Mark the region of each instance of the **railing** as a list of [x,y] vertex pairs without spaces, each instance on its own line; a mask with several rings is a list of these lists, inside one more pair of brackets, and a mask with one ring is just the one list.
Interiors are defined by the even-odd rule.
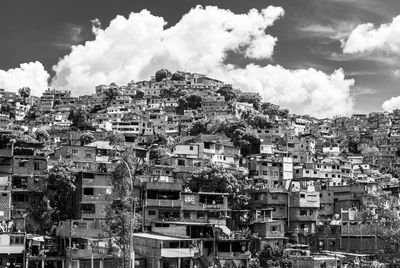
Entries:
[[350,224],[348,224],[342,225],[341,232],[342,235],[372,235],[376,235],[378,229],[376,225],[360,224],[362,223],[354,225]]
[[246,259],[250,258],[250,253],[231,252],[218,252],[217,254],[218,258],[223,259]]
[[181,200],[173,200],[155,199],[147,199],[146,202],[146,206],[150,206],[167,207],[181,207]]

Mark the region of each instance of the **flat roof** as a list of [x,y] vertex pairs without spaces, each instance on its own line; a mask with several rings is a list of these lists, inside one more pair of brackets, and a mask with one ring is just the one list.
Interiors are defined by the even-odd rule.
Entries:
[[186,241],[191,240],[193,239],[177,238],[179,237],[168,236],[151,233],[134,233],[133,236],[135,237],[139,237],[151,239],[165,241]]

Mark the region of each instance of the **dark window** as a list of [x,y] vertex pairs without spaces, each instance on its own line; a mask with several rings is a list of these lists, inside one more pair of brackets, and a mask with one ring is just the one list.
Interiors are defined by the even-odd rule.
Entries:
[[184,211],[183,213],[183,217],[186,219],[190,219],[190,213],[191,215],[190,211]]
[[149,213],[147,214],[152,216],[156,215],[156,211],[154,210],[150,210],[147,212]]
[[40,163],[39,162],[35,162],[34,165],[34,170],[40,170]]
[[2,193],[3,198],[4,197],[7,197],[7,193]]
[[94,188],[84,188],[84,195],[94,195]]
[[81,211],[82,213],[93,214],[95,213],[95,204],[81,204]]
[[24,167],[25,166],[25,162],[19,162],[19,167]]

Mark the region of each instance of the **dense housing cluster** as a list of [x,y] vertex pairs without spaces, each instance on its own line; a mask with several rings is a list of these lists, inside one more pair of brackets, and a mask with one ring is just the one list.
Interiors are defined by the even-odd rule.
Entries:
[[93,95],[72,97],[69,91],[48,89],[39,97],[30,95],[29,87],[15,93],[1,90],[0,139],[0,266],[51,267],[113,267],[123,264],[127,267],[130,218],[134,221],[133,245],[135,267],[248,267],[274,267],[267,265],[303,267],[334,267],[348,261],[360,262],[369,255],[376,255],[384,262],[394,261],[399,251],[400,201],[399,194],[400,110],[389,113],[356,114],[352,116],[320,119],[305,115],[294,115],[276,105],[262,101],[258,94],[240,91],[227,84],[200,74],[181,72],[171,73],[163,68],[148,81],[130,82],[125,87],[114,84],[97,86]]

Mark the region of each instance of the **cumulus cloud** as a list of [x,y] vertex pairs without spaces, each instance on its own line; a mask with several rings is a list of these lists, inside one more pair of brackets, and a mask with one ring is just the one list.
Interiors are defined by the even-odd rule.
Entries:
[[10,69],[6,71],[0,69],[0,88],[11,91],[17,92],[19,88],[25,87],[27,86],[31,88],[31,95],[41,95],[42,92],[47,89],[48,84],[48,80],[50,76],[41,63],[36,61],[37,62],[33,62],[25,63],[21,64],[19,68]]
[[112,82],[123,85],[132,80],[147,79],[162,67],[172,71],[183,70],[203,73],[232,84],[243,89],[260,93],[266,101],[270,101],[289,108],[294,112],[307,113],[321,117],[351,114],[353,107],[353,102],[349,92],[354,81],[345,79],[342,69],[330,74],[311,69],[288,70],[280,66],[271,65],[263,66],[252,64],[242,67],[225,64],[227,52],[231,51],[251,59],[270,59],[273,55],[274,48],[277,42],[276,38],[266,33],[267,29],[285,13],[281,7],[269,7],[260,11],[253,9],[245,14],[236,14],[228,10],[211,7],[202,7],[198,6],[186,13],[178,23],[168,28],[164,19],[153,15],[147,10],[130,14],[128,18],[118,16],[112,20],[107,28],[101,29],[100,20],[93,20],[93,32],[96,38],[81,45],[73,46],[71,53],[60,60],[53,68],[56,74],[51,84],[56,88],[71,89],[74,95],[92,93],[95,86],[103,83],[108,84]]
[[387,24],[383,24],[376,28],[372,23],[367,23],[358,25],[350,34],[347,40],[342,42],[343,52],[346,53],[379,52],[392,52],[398,54],[400,53],[400,16],[396,16],[398,17],[393,18],[392,22]]
[[352,113],[353,109],[353,100],[350,94],[350,87],[354,85],[354,80],[345,78],[343,70],[339,69],[330,75],[312,68],[306,69],[289,70],[280,66],[268,65],[264,67],[252,64],[248,64],[245,69],[232,69],[227,71],[228,80],[232,81],[232,83],[242,88],[260,93],[264,100],[290,108],[291,112],[314,115],[319,118],[330,117],[337,115],[348,115]]
[[176,25],[165,29],[166,23],[164,19],[153,15],[145,9],[139,13],[131,13],[128,18],[119,15],[111,21],[109,27],[103,30],[99,28],[100,22],[94,19],[93,31],[96,36],[95,40],[87,42],[83,45],[73,46],[70,54],[65,56],[54,68],[56,75],[52,85],[58,87],[71,89],[74,93],[92,90],[95,85],[112,82],[125,83],[132,79],[145,79],[152,75],[156,69],[162,67],[174,69],[178,68],[194,71],[210,70],[219,66],[225,58],[226,51],[233,51],[242,53],[251,58],[262,59],[271,57],[276,40],[277,39],[264,33],[266,29],[285,12],[279,7],[268,7],[260,12],[254,9],[250,10],[247,14],[235,14],[228,10],[211,7],[203,8],[199,6],[187,12]]
[[382,104],[382,108],[386,111],[391,111],[396,109],[400,109],[400,96],[396,96],[398,97],[392,97],[391,99],[387,100]]

